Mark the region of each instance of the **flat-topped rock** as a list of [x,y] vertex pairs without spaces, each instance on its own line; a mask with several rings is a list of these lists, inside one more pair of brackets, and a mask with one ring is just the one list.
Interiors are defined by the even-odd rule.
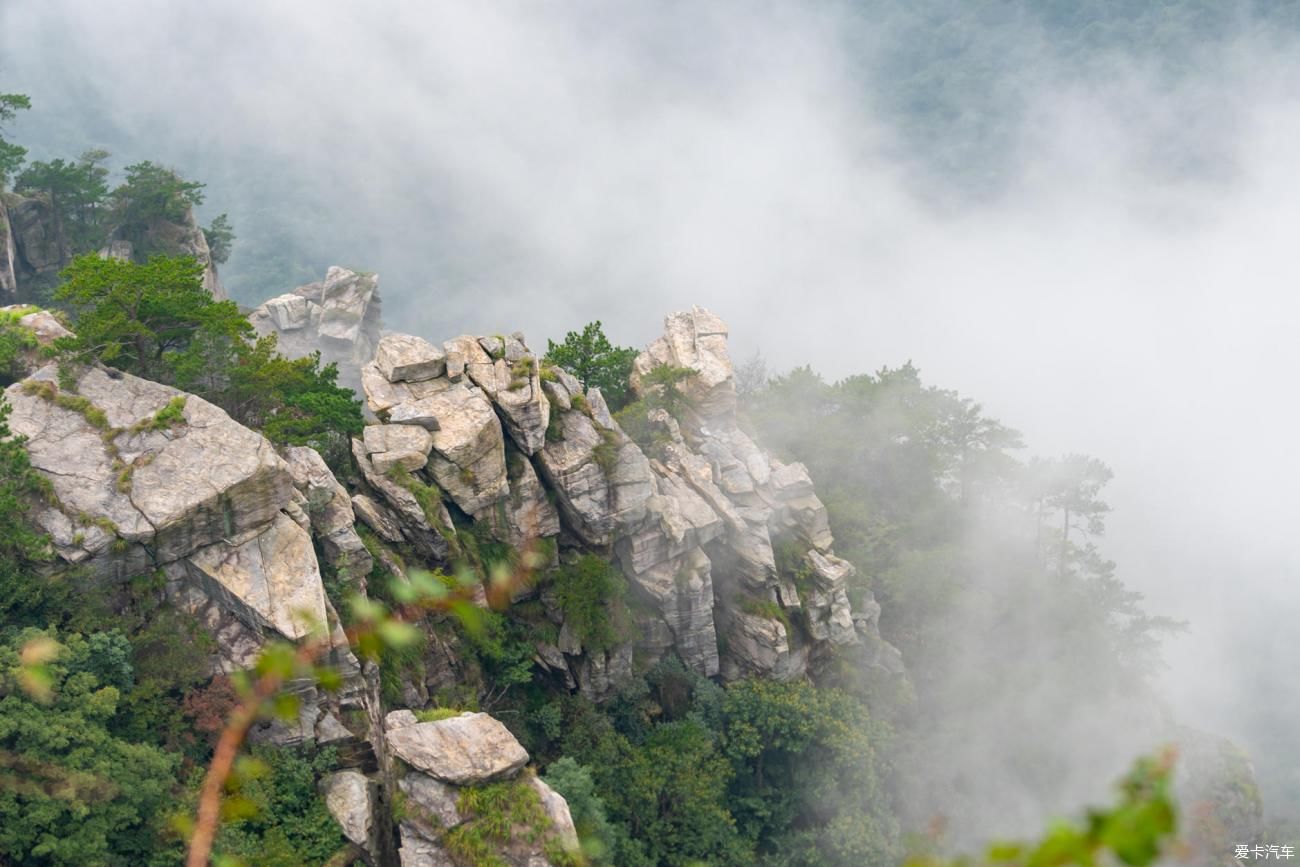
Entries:
[[444,374],[446,367],[446,355],[444,350],[419,337],[400,333],[387,333],[380,339],[374,362],[379,371],[389,383],[406,382],[419,382],[435,378]]
[[457,785],[473,785],[511,777],[526,765],[529,759],[528,753],[503,724],[486,713],[466,713],[460,716],[434,722],[420,722],[388,728],[387,741],[393,753],[413,768],[439,780]]

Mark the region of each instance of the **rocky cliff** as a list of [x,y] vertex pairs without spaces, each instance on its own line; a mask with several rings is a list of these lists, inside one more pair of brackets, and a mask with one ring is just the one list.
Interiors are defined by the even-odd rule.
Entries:
[[[539,601],[558,638],[536,643],[535,665],[555,685],[602,701],[669,653],[702,676],[817,677],[835,657],[898,674],[900,658],[875,630],[880,609],[868,596],[852,606],[846,585],[854,567],[835,555],[825,512],[805,469],[767,454],[739,425],[725,323],[701,308],[668,316],[664,333],[636,361],[632,387],[647,394],[646,375],[662,363],[690,370],[683,411],[652,410],[645,416],[650,437],[641,446],[614,420],[599,389],[585,389],[566,371],[543,363],[521,336],[459,336],[437,343],[412,335],[378,332],[377,278],[333,267],[325,280],[265,303],[251,317],[261,333],[275,332],[291,354],[322,347],[355,367],[355,382],[374,420],[352,444],[356,473],[343,484],[310,447],[279,449],[203,399],[105,367],[38,367],[6,390],[13,432],[25,437],[33,465],[50,481],[50,497],[35,515],[63,565],[102,583],[157,573],[168,598],[197,617],[216,637],[213,673],[247,667],[268,639],[297,640],[322,627],[332,637],[331,660],[345,675],[337,695],[294,684],[303,699],[298,721],[267,724],[254,735],[279,743],[310,741],[353,745],[354,764],[325,781],[326,800],[349,838],[380,864],[395,856],[405,865],[444,865],[476,819],[458,806],[462,789],[497,782],[526,787],[538,834],[495,841],[507,863],[540,865],[574,842],[564,800],[524,770],[529,756],[504,727],[485,713],[422,721],[411,712],[425,705],[430,687],[456,678],[455,648],[432,641],[427,681],[404,684],[406,711],[382,706],[374,665],[361,666],[351,653],[321,575],[337,575],[362,592],[378,557],[392,574],[414,567],[451,569],[468,536],[547,552],[551,565],[593,554],[617,564],[631,585],[635,630],[610,646],[588,647],[546,578],[512,597]],[[797,552],[797,568],[778,571],[773,541]],[[358,533],[358,521],[373,536],[369,550]]]
[[[0,304],[37,298],[56,283],[58,274],[71,260],[75,252],[44,194],[22,195],[4,192],[0,196]],[[99,255],[131,260],[142,260],[149,252],[191,256],[204,266],[204,287],[217,299],[227,298],[205,237],[191,210],[187,208],[183,219],[177,222],[159,219],[147,226],[139,245],[123,239],[117,229],[110,229]]]

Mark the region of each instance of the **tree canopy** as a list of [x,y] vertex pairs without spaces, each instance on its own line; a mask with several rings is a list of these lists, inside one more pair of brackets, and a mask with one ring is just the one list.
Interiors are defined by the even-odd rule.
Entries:
[[613,346],[604,333],[602,323],[598,320],[584,326],[582,330],[568,332],[563,342],[558,344],[549,339],[545,361],[563,368],[573,374],[585,388],[598,387],[611,410],[617,411],[630,400],[629,379],[633,362],[639,353],[635,348]]

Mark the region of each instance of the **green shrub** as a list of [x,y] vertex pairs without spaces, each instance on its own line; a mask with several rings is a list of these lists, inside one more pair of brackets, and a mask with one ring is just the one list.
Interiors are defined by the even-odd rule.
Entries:
[[778,603],[768,600],[764,600],[752,597],[744,597],[740,604],[740,609],[747,614],[781,622],[788,631],[791,627],[791,623],[784,609]]
[[177,395],[170,400],[166,406],[159,410],[152,416],[141,420],[135,424],[131,430],[142,431],[161,431],[180,426],[185,424],[184,412],[187,401],[187,395]]
[[626,604],[627,583],[616,567],[596,555],[584,554],[573,563],[561,565],[553,574],[556,596],[567,623],[587,650],[599,653],[609,649],[628,639],[634,629]]
[[581,332],[569,332],[561,344],[549,340],[545,363],[565,368],[577,378],[584,388],[598,387],[611,409],[616,410],[622,407],[629,398],[629,377],[634,361],[638,354],[637,349],[613,346],[604,334],[600,320],[586,324]]
[[556,867],[576,867],[577,861],[556,844],[551,823],[542,805],[540,797],[526,776],[513,780],[463,788],[457,800],[457,810],[471,818],[443,836],[443,845],[453,857],[477,867],[504,867],[508,863],[497,854],[500,849],[512,843],[525,842],[531,844],[543,843],[546,855]]
[[15,311],[0,311],[0,388],[17,380],[20,372],[18,362],[20,357],[38,346],[36,339],[29,330],[17,323],[27,313],[33,312],[37,308],[20,308]]

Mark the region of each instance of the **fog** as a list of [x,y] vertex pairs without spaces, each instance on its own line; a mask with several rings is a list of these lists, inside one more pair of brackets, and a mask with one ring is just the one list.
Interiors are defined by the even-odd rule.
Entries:
[[[770,370],[808,363],[831,378],[913,360],[930,383],[956,389],[1023,433],[1034,453],[1089,452],[1115,469],[1106,549],[1126,583],[1148,595],[1150,611],[1189,620],[1190,631],[1167,644],[1163,691],[1180,719],[1234,737],[1249,747],[1270,791],[1296,777],[1269,740],[1300,724],[1290,632],[1300,617],[1300,558],[1294,543],[1300,473],[1294,377],[1300,366],[1295,228],[1300,225],[1300,60],[1290,36],[1250,22],[1174,77],[1143,56],[1104,55],[1085,72],[1062,63],[1037,29],[1005,34],[1018,71],[1007,91],[1016,107],[997,128],[998,183],[967,184],[988,167],[941,159],[904,133],[868,60],[895,35],[894,22],[829,4],[387,3],[381,11],[342,1],[202,4],[5,0],[0,8],[0,90],[29,93],[35,108],[10,129],[39,158],[106,144],[126,162],[151,157],[208,182],[208,215],[228,210],[244,248],[267,240],[257,230],[282,217],[329,259],[379,271],[389,324],[433,337],[524,329],[535,346],[596,318],[619,344],[646,344],[668,311],[699,303],[728,320],[737,358],[761,350]],[[240,299],[255,302],[292,286],[234,284]]]

